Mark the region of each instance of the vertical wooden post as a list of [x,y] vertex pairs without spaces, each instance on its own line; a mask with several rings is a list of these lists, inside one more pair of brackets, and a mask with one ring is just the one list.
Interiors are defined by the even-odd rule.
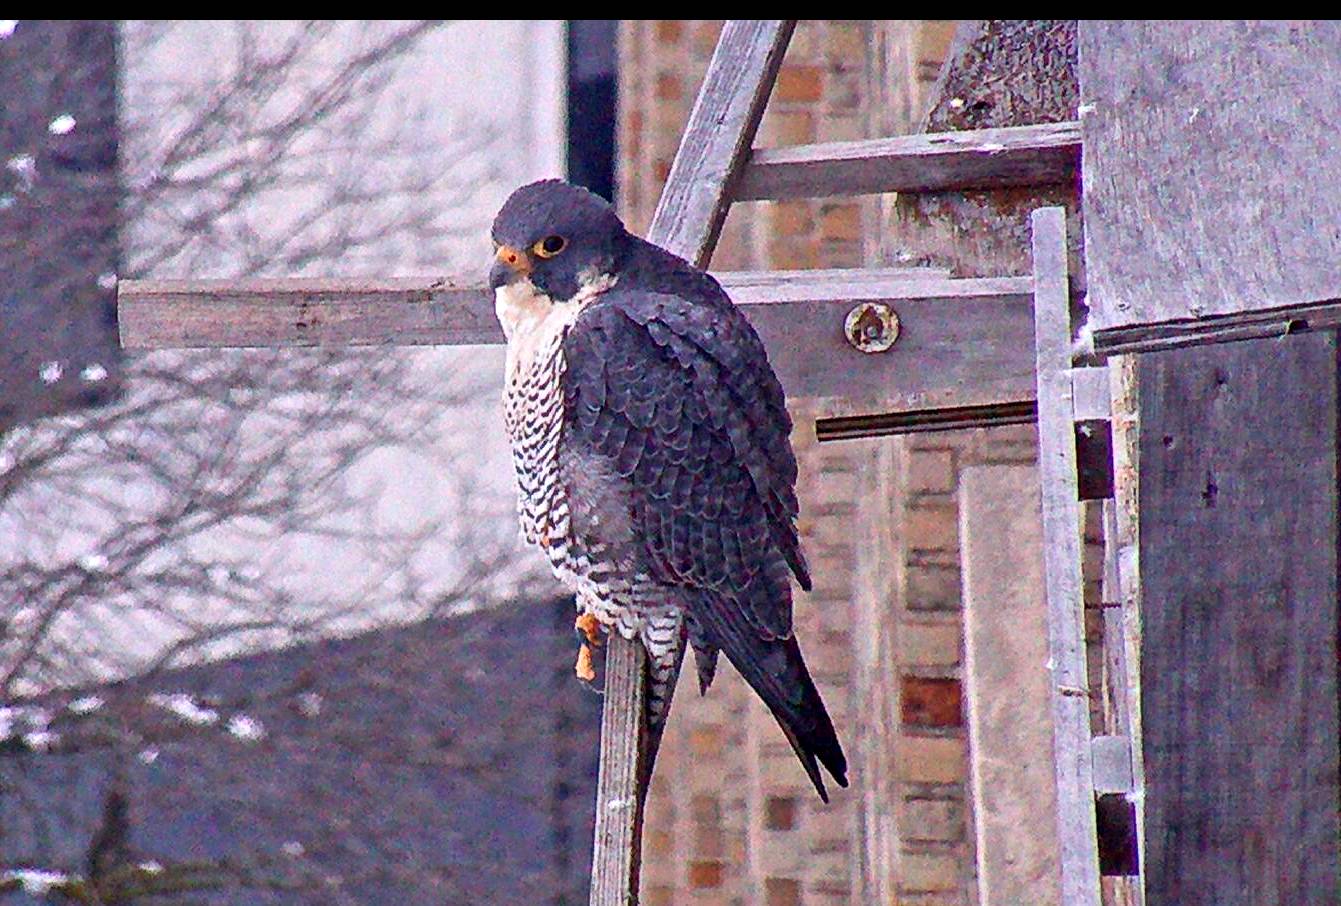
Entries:
[[1337,903],[1341,888],[1338,768],[1337,553],[1338,368],[1336,334],[1323,333],[1143,355],[1140,359],[1140,550],[1143,626],[1141,682],[1145,779],[1147,902],[1153,906],[1318,906]]
[[[707,265],[731,202],[731,191],[750,152],[754,137],[795,23],[789,20],[732,20],[725,25],[688,122],[647,238],[703,268]],[[645,656],[640,642],[613,637],[606,655],[605,686],[590,905],[595,906],[626,906],[637,903],[645,781],[650,775],[656,747],[649,746],[645,718]]]
[[1062,208],[1044,208],[1032,214],[1036,337],[1039,458],[1042,498],[1044,569],[1048,606],[1049,662],[1051,667],[1058,832],[1061,848],[1062,902],[1070,906],[1098,906],[1100,888],[1090,742],[1088,685],[1084,639],[1078,491],[1071,368],[1071,341],[1065,217]]

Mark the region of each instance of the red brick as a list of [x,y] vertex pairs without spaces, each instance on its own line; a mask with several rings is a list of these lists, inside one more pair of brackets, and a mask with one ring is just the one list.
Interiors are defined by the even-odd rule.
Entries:
[[951,507],[912,507],[907,512],[906,530],[910,547],[915,549],[954,550],[958,549],[958,523],[956,510]]
[[784,64],[779,73],[773,96],[777,101],[794,102],[817,102],[823,95],[824,74],[819,66],[801,66]]
[[688,873],[689,885],[694,888],[715,888],[721,886],[724,878],[724,867],[721,861],[694,861],[689,864]]
[[916,799],[905,802],[902,819],[901,836],[908,840],[927,840],[941,842],[960,842],[964,837],[966,832],[964,807],[958,801],[944,799]]
[[930,678],[904,675],[901,682],[901,720],[906,725],[933,728],[948,728],[961,726],[963,722],[962,688],[959,680],[951,678]]
[[683,85],[679,77],[669,73],[662,73],[657,76],[655,96],[659,100],[678,101],[683,95]]
[[921,565],[909,567],[907,571],[907,605],[910,610],[941,610],[958,608],[960,603],[961,585],[959,572],[955,567]]
[[940,891],[954,889],[958,884],[959,869],[958,860],[951,855],[946,854],[904,853],[899,861],[903,870],[901,887],[910,891]]
[[773,796],[765,799],[764,820],[765,827],[770,830],[793,830],[796,823],[797,801],[794,797],[779,797]]
[[897,639],[899,661],[908,666],[931,667],[948,667],[959,665],[962,645],[962,630],[958,623],[943,622],[939,623],[905,623],[899,627]]
[[799,881],[793,879],[769,878],[765,881],[765,906],[802,906],[801,886]]
[[684,20],[657,20],[655,27],[655,33],[657,41],[666,44],[676,44],[683,38]]
[[954,783],[963,781],[966,772],[965,757],[965,745],[963,739],[940,737],[902,736],[896,744],[895,751],[896,770],[899,779],[919,783]]
[[948,450],[915,451],[909,458],[908,477],[908,489],[910,493],[951,493],[955,488],[955,470],[953,453]]
[[724,732],[720,726],[714,725],[701,725],[692,730],[690,736],[690,745],[693,755],[697,757],[709,757],[718,755],[722,752]]
[[827,206],[821,218],[821,234],[825,239],[855,241],[860,239],[862,234],[861,212],[858,206],[853,204]]

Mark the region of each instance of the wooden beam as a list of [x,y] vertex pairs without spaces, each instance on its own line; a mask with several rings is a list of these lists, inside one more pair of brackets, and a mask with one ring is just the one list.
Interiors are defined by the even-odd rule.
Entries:
[[1056,782],[1050,759],[1041,756],[1052,748],[1054,736],[1051,689],[1048,672],[1041,666],[1048,660],[1048,606],[1043,594],[1042,522],[1039,504],[1039,471],[1032,465],[973,465],[959,473],[960,527],[964,614],[964,672],[970,740],[970,765],[980,906],[1069,906],[1061,897],[1061,844],[1058,837]]
[[736,200],[791,199],[892,192],[962,191],[1073,183],[1080,160],[1080,123],[1064,122],[957,132],[928,133],[876,139],[755,150],[735,193]]
[[1201,330],[1195,321],[1341,300],[1341,182],[1332,175],[1341,123],[1335,88],[1341,81],[1341,21],[1248,21],[1080,20],[1079,63],[1084,144],[1083,188],[1091,323],[1098,343],[1111,343],[1115,349],[1157,348],[1117,342],[1122,330],[1175,322],[1183,333],[1213,340],[1215,329]]
[[724,26],[695,103],[646,237],[702,268],[708,264],[730,206],[742,165],[747,157],[795,25],[793,20],[730,20]]
[[1108,355],[1169,350],[1219,343],[1258,339],[1281,338],[1294,334],[1341,328],[1341,299],[1254,311],[1248,311],[1203,318],[1175,320],[1157,324],[1145,324],[1099,330],[1092,333],[1095,352]]
[[641,861],[641,840],[644,790],[639,787],[645,780],[647,735],[643,712],[645,693],[645,654],[640,641],[628,641],[613,633],[608,641],[603,680],[604,699],[597,787],[595,833],[590,901],[593,906],[623,906],[636,903]]
[[1338,736],[1337,584],[1338,376],[1336,334],[1328,331],[1279,342],[1263,341],[1139,356],[1140,440],[1139,557],[1142,589],[1141,718],[1143,724],[1146,894],[1149,906],[1261,906],[1336,903],[1341,872]]
[[[820,420],[875,418],[863,428],[923,430],[1032,420],[1033,380],[1031,278],[949,279],[920,270],[891,269],[844,272],[753,272],[718,275],[759,333],[788,394],[815,398]],[[463,282],[428,278],[395,280],[129,281],[120,286],[120,329],[127,348],[324,346],[499,343],[502,339],[488,289]],[[854,303],[883,300],[898,316],[902,332],[893,347],[879,355],[860,352],[846,341],[843,324]],[[855,437],[835,423],[828,427]]]
[[1044,569],[1048,607],[1049,664],[1051,669],[1058,834],[1061,844],[1062,902],[1070,906],[1099,906],[1100,887],[1091,757],[1088,684],[1083,625],[1083,606],[1077,468],[1071,374],[1070,327],[1065,218],[1061,208],[1044,208],[1032,215],[1035,295],[1039,461],[1042,500]]
[[[720,36],[646,238],[704,268],[710,258],[731,202],[730,196],[756,132],[795,23],[791,20],[727,21]],[[607,687],[603,711],[600,787],[597,800],[591,906],[628,906],[638,903],[642,816],[658,740],[647,732],[645,697],[641,681],[645,670],[645,654],[641,643],[612,634],[606,657],[606,677],[630,676],[638,680]]]

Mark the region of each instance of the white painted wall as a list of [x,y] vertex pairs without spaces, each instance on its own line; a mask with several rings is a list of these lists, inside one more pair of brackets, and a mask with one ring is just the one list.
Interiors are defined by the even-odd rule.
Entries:
[[[229,22],[127,23],[123,28],[122,159],[134,217],[127,225],[128,268],[148,277],[217,277],[257,271],[271,275],[412,276],[464,272],[481,281],[490,263],[489,222],[511,189],[533,179],[562,175],[564,155],[565,30],[561,21],[458,21],[438,26],[388,72],[379,103],[352,131],[348,122],[327,122],[296,138],[281,164],[287,184],[255,193],[245,204],[208,218],[205,226],[175,254],[152,261],[137,252],[208,205],[207,194],[163,185],[165,155],[193,111],[182,100],[203,96],[238,73],[244,32]],[[388,450],[375,455],[353,475],[354,484],[380,489],[373,521],[383,528],[412,528],[429,518],[489,520],[515,539],[513,479],[496,394],[490,394],[443,425],[435,460]],[[288,268],[269,257],[298,222],[318,216],[323,191],[338,183],[366,192],[367,200],[329,228],[347,228],[410,211],[431,213],[433,230],[363,243],[335,260],[316,258]],[[234,534],[216,533],[201,543],[236,556],[239,551],[286,572],[297,588],[348,591],[367,572],[355,549],[335,542],[255,546]],[[389,26],[383,23],[335,23],[263,104],[267,115],[282,115],[285,106]],[[421,372],[446,381],[481,371],[501,387],[501,349],[443,349],[409,352]],[[147,655],[178,631],[163,622],[105,614],[99,644]],[[331,627],[339,633],[421,614],[400,609],[391,590],[376,604],[347,615]],[[250,154],[263,154],[263,142],[240,140],[172,175],[181,181],[230,159],[243,171]],[[451,572],[455,552],[445,540],[427,550],[418,570],[427,582]],[[304,25],[270,22],[250,37],[273,51],[303,33]],[[444,467],[469,474],[472,507],[468,515],[443,474]],[[139,210],[134,195],[160,190],[167,202]],[[23,544],[21,525],[7,531],[0,513],[0,544]],[[420,178],[422,191],[396,193],[408,177]],[[71,559],[90,536],[70,533]],[[460,140],[477,143],[483,133],[489,139],[469,153],[459,153]],[[120,486],[125,499],[148,490]],[[318,241],[322,227],[303,235],[304,241]],[[206,355],[239,356],[227,350]]]

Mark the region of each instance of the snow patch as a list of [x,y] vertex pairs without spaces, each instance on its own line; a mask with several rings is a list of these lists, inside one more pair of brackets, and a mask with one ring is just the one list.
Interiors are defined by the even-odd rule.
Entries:
[[146,698],[149,703],[168,711],[187,723],[199,726],[213,725],[219,721],[218,711],[197,704],[191,695],[184,693],[165,694],[155,693]]
[[53,135],[65,135],[70,133],[76,126],[76,118],[67,113],[58,116],[49,123],[48,128],[49,133]]
[[38,373],[41,381],[47,384],[53,384],[57,382],[61,379],[63,372],[63,367],[61,362],[53,360],[45,362],[40,365]]
[[267,733],[259,721],[244,714],[238,714],[229,719],[226,728],[231,735],[241,740],[250,742],[262,740]]
[[34,869],[7,870],[0,874],[0,881],[18,881],[25,893],[35,896],[43,896],[50,892],[52,888],[69,882],[72,878],[64,873]]
[[81,380],[88,383],[93,383],[100,382],[106,379],[108,375],[107,369],[100,363],[95,362],[88,365],[83,368],[80,373]]
[[8,38],[13,35],[17,27],[19,20],[0,20],[0,40]]
[[101,697],[96,696],[88,696],[73,700],[67,705],[67,709],[72,713],[78,715],[88,715],[101,709],[105,703]]

